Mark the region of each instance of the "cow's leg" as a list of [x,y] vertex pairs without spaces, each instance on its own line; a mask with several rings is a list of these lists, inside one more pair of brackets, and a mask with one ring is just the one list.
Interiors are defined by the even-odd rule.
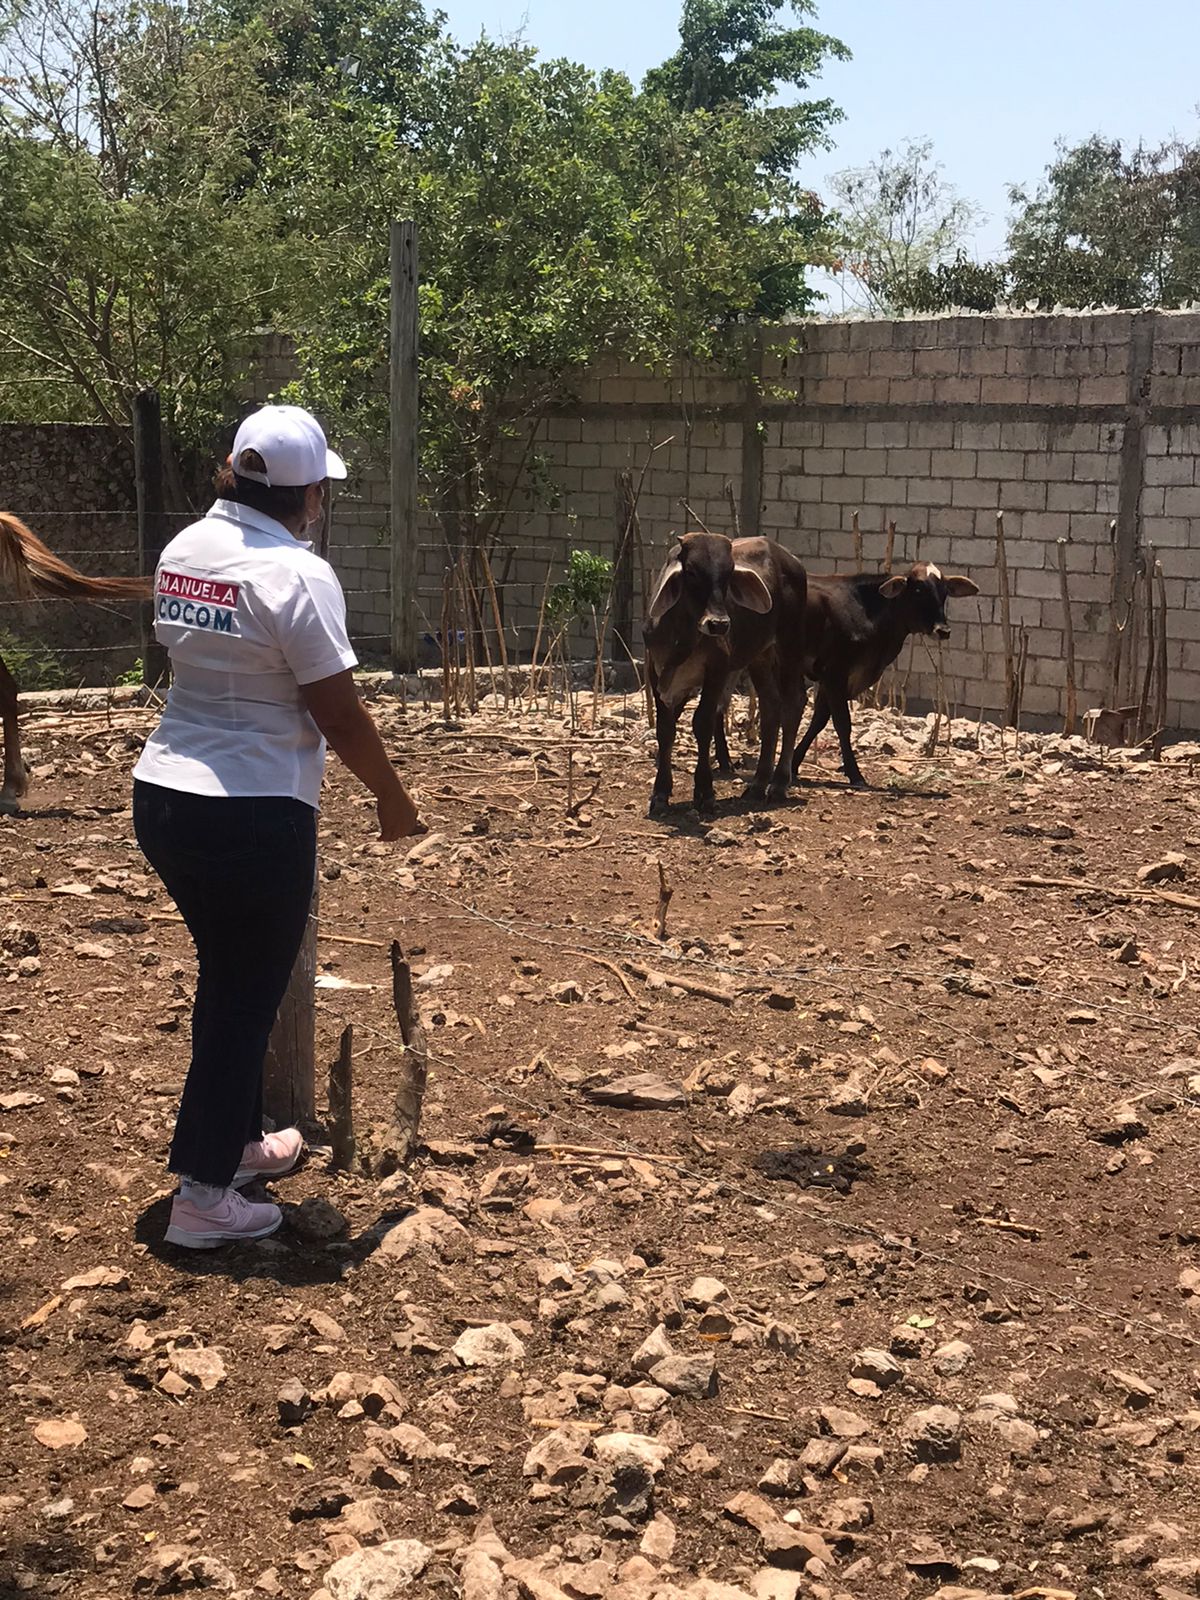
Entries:
[[0,658],[0,724],[3,730],[4,752],[3,784],[0,788],[0,814],[10,814],[19,810],[19,802],[28,790],[28,773],[22,757],[18,716],[18,691],[16,683],[4,662]]
[[716,684],[706,679],[693,719],[693,727],[697,748],[697,761],[694,776],[693,802],[699,812],[712,812],[715,808],[715,795],[710,760],[710,753],[715,726],[720,713],[721,690],[725,687],[719,679]]
[[728,709],[721,709],[716,718],[714,732],[714,745],[717,768],[721,775],[731,777],[735,775],[727,740],[727,729]]
[[858,766],[851,742],[851,719],[848,698],[842,690],[827,690],[832,720],[839,739],[843,769],[852,788],[864,788],[868,785]]
[[829,722],[830,716],[830,707],[828,698],[823,687],[819,687],[815,693],[813,715],[808,728],[796,749],[793,760],[793,778],[797,775],[800,767],[810,747]]
[[768,792],[768,798],[777,801],[786,800],[792,776],[793,755],[797,734],[804,710],[807,696],[806,684],[803,675],[796,672],[783,684],[781,702],[781,736],[779,757]]
[[656,775],[649,808],[652,816],[666,811],[669,807],[673,788],[672,769],[672,754],[678,719],[678,711],[667,706],[653,686],[656,722],[657,747],[658,751]]
[[775,753],[781,718],[780,692],[773,663],[755,663],[750,670],[759,703],[760,746],[758,764],[753,778],[746,791],[747,798],[754,803],[761,803],[767,798],[767,788],[775,766]]

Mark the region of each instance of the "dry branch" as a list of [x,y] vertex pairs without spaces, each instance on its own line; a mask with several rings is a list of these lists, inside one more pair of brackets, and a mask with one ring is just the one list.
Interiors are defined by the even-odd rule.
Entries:
[[356,1146],[353,1111],[353,1024],[348,1024],[342,1032],[338,1055],[330,1065],[328,1081],[328,1098],[330,1121],[331,1170],[352,1172],[356,1164]]
[[732,1006],[736,998],[735,994],[700,983],[680,975],[664,973],[627,960],[624,965],[626,971],[648,983],[658,986],[672,986],[698,997],[708,999],[727,1006]]
[[400,1059],[391,1125],[373,1130],[364,1165],[378,1177],[386,1177],[410,1162],[418,1149],[420,1122],[428,1069],[428,1054],[426,1037],[414,1005],[412,971],[398,942],[394,940],[390,947],[393,1007],[404,1048]]
[[667,940],[667,916],[674,890],[667,877],[663,864],[660,860],[657,864],[658,880],[658,899],[656,911],[656,937],[661,941]]

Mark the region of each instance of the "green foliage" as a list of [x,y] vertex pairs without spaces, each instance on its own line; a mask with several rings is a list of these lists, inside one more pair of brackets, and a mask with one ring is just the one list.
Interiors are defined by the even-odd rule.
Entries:
[[1009,272],[1004,263],[982,263],[971,260],[960,250],[952,261],[916,269],[908,277],[905,296],[907,310],[929,314],[944,313],[956,310],[994,311],[1008,296]]
[[22,691],[45,691],[58,690],[67,686],[67,675],[61,659],[50,649],[6,630],[0,630],[0,656]]
[[1127,153],[1119,142],[1096,136],[1072,147],[1061,144],[1043,185],[1033,195],[1015,188],[1009,197],[1019,209],[1008,234],[1013,300],[1046,308],[1055,306],[1176,307],[1200,296],[1200,146],[1174,141],[1152,148],[1140,143]]
[[271,319],[294,252],[284,247],[256,189],[255,139],[269,117],[251,49],[231,50],[198,34],[187,10],[166,0],[120,0],[102,9],[96,0],[43,0],[16,12],[0,36],[0,349],[4,415],[126,422],[137,390],[152,386],[164,391],[169,423],[178,438],[208,438],[222,416],[254,330]]
[[826,100],[779,108],[775,91],[800,87],[840,45],[806,28],[778,29],[779,0],[685,5],[680,52],[639,91],[625,76],[542,59],[524,45],[483,40],[463,47],[446,34],[442,15],[406,0],[34,0],[0,13],[0,415],[125,422],[138,389],[157,386],[174,439],[206,449],[232,409],[258,329],[269,325],[294,336],[305,374],[294,395],[318,408],[364,462],[382,455],[387,437],[388,222],[414,217],[421,236],[422,471],[447,536],[456,547],[494,542],[509,510],[513,472],[527,491],[539,481],[533,436],[548,407],[569,395],[572,370],[611,351],[651,365],[709,358],[740,320],[793,312],[812,303],[804,268],[829,254],[822,208],[789,175],[795,155],[821,141],[836,113]]
[[295,325],[305,378],[297,393],[370,447],[386,439],[387,223],[394,216],[414,216],[420,229],[422,336],[422,465],[448,540],[456,547],[485,544],[499,536],[514,462],[524,462],[526,484],[537,471],[532,439],[549,405],[569,397],[572,371],[611,351],[653,365],[713,356],[729,326],[754,314],[769,282],[779,304],[795,305],[804,294],[804,266],[818,255],[819,216],[789,180],[767,172],[771,127],[738,109],[679,111],[662,92],[637,92],[626,77],[539,58],[527,47],[484,40],[465,48],[441,37],[426,48],[418,81],[404,106],[343,97],[314,107],[295,124],[288,159],[292,211],[321,214],[325,236],[313,253],[315,295]]
[[842,255],[837,267],[850,299],[879,315],[918,308],[915,299],[935,284],[938,267],[962,256],[961,244],[977,219],[978,211],[943,179],[941,166],[933,161],[930,141],[909,141],[898,151],[885,150],[864,168],[842,171],[830,181],[838,205]]
[[142,659],[138,658],[129,669],[115,676],[113,681],[116,686],[125,687],[136,687],[142,685],[144,678],[144,664]]
[[762,141],[763,164],[776,174],[788,173],[802,154],[827,140],[828,128],[843,116],[829,99],[783,106],[776,102],[782,89],[805,89],[829,58],[848,60],[850,53],[842,42],[807,26],[781,27],[776,18],[786,8],[799,17],[812,16],[816,7],[805,0],[684,0],[680,26],[681,47],[668,61],[645,76],[646,89],[663,95],[679,112],[739,110],[753,115],[767,136]]
[[556,585],[550,590],[546,608],[547,615],[553,622],[564,624],[584,617],[601,609],[607,600],[613,577],[613,562],[593,553],[573,549],[569,558],[566,581]]

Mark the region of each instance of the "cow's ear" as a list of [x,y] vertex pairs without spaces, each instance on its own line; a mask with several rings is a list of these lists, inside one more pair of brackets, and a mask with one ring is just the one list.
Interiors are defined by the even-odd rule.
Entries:
[[944,582],[948,598],[967,598],[979,594],[978,585],[968,577],[960,575],[945,577]]
[[682,592],[682,560],[674,559],[665,566],[654,594],[651,600],[647,619],[650,624],[656,623],[679,599]]
[[740,563],[735,563],[729,590],[730,600],[741,608],[760,614],[770,613],[773,605],[772,595],[763,578],[753,567]]
[[881,597],[889,600],[897,598],[904,592],[907,585],[907,579],[902,576],[895,576],[887,579],[880,587],[879,593]]

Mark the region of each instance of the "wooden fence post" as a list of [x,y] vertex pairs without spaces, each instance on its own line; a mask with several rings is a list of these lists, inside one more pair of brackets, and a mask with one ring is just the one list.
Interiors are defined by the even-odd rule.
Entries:
[[315,983],[317,974],[318,876],[315,880],[306,932],[268,1046],[264,1067],[263,1103],[265,1115],[278,1127],[303,1126],[315,1116]]
[[[133,434],[139,569],[141,575],[153,577],[161,554],[165,529],[160,399],[156,390],[145,390],[136,395],[133,408]],[[153,631],[153,608],[142,606],[139,631],[142,660],[142,681],[145,686],[153,687],[165,681],[168,670],[168,653],[156,640]]]
[[419,388],[418,241],[415,223],[393,220],[390,231],[390,412],[391,666],[399,674],[418,669],[417,618],[418,546],[417,494],[419,462],[418,439]]
[[[278,1127],[301,1126],[314,1120],[316,1095],[316,1016],[317,937],[319,918],[319,861],[304,938],[270,1039],[264,1065],[264,1113]],[[328,558],[332,529],[334,485],[327,482],[324,516],[316,542],[321,557]]]

